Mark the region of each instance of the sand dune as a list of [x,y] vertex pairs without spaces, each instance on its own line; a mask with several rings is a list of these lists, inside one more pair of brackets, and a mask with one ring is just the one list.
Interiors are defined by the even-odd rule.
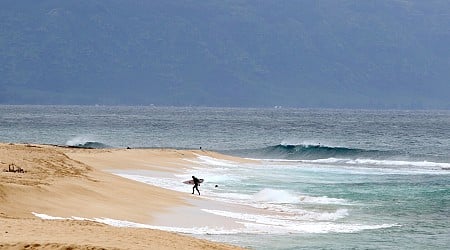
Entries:
[[[104,149],[94,150],[67,148],[45,145],[0,144],[0,232],[1,236],[0,249],[240,249],[234,247],[158,230],[114,227],[90,221],[64,220],[42,220],[34,216],[32,212],[67,218],[74,216],[86,218],[109,218],[149,224],[160,214],[168,213],[174,206],[190,206],[189,200],[195,197],[118,177],[102,170],[115,169],[151,169],[161,171],[176,172],[188,166],[183,159],[196,157],[197,151],[158,149]],[[23,169],[25,173],[15,172],[6,172],[11,164]],[[202,154],[216,156],[213,152],[201,151]]]

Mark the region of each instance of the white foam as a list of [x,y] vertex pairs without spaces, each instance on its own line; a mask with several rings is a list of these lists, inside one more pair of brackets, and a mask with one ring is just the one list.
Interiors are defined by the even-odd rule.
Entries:
[[[255,193],[249,193],[251,189],[244,193],[224,192],[227,185],[233,185],[246,178],[257,178],[258,174],[267,174],[267,171],[255,171],[255,169],[267,170],[272,168],[268,164],[254,165],[241,165],[239,170],[246,174],[235,175],[237,164],[230,161],[225,161],[205,156],[199,156],[196,160],[190,161],[196,164],[194,168],[189,170],[194,172],[161,177],[150,176],[137,174],[117,174],[123,177],[149,184],[165,188],[184,192],[191,191],[191,187],[184,185],[180,185],[182,181],[189,179],[192,174],[196,175],[198,170],[198,175],[205,179],[205,187],[201,199],[211,199],[236,204],[240,204],[265,209],[263,213],[259,214],[239,213],[229,211],[211,210],[206,209],[202,211],[230,218],[241,224],[244,228],[236,229],[212,228],[205,227],[189,228],[154,226],[121,221],[105,218],[94,218],[96,221],[117,226],[123,226],[142,227],[177,232],[195,234],[224,234],[247,233],[303,233],[354,232],[369,229],[375,229],[396,226],[391,224],[373,225],[368,225],[345,223],[337,223],[342,219],[348,217],[349,212],[345,207],[330,211],[331,206],[322,206],[326,205],[350,205],[346,200],[324,196],[315,197],[297,193],[295,191],[279,189],[265,188]],[[304,203],[321,205],[312,211],[301,208]],[[215,188],[205,188],[220,181],[225,189]],[[314,166],[310,166],[313,171],[330,171],[329,167],[318,168]],[[338,168],[337,170],[347,172],[347,169]],[[270,213],[276,215],[266,215]]]
[[[225,193],[217,192],[212,186],[218,182],[212,181],[213,177],[206,177],[207,182],[203,185],[211,185],[211,187],[202,190],[203,195],[202,198],[215,200],[229,203],[247,205],[259,208],[270,209],[277,211],[289,211],[293,212],[298,210],[284,206],[282,205],[307,203],[312,204],[325,204],[346,205],[350,205],[346,200],[342,199],[326,197],[327,196],[317,197],[297,194],[287,190],[280,190],[268,188],[263,189],[258,192],[253,194],[235,193]],[[178,174],[176,178],[168,178],[156,177],[133,174],[114,173],[117,175],[128,179],[171,190],[182,192],[191,192],[191,187],[180,183],[183,181],[191,177]],[[228,180],[228,183],[234,178],[222,176],[217,178],[217,180]],[[274,204],[278,204],[281,206],[274,206]]]
[[71,139],[66,142],[66,145],[70,146],[74,146],[83,145],[88,142],[98,141],[92,136],[90,135],[79,135],[81,136],[77,136]]
[[300,201],[299,197],[292,193],[288,191],[284,190],[278,190],[267,188],[266,188],[253,195],[253,199],[256,201],[260,202],[279,203],[296,203]]
[[[330,158],[325,159],[309,160],[296,160],[274,159],[251,159],[254,160],[259,160],[266,163],[266,165],[275,165],[279,167],[284,163],[283,168],[289,168],[298,167],[300,166],[296,163],[302,163],[307,165],[301,165],[300,167],[313,167],[318,171],[325,171],[331,167],[336,172],[351,171],[356,174],[374,174],[378,175],[391,174],[407,175],[424,174],[436,175],[445,174],[450,174],[447,170],[450,170],[450,163],[444,163],[424,161],[410,161],[388,160],[358,159]],[[319,165],[326,169],[319,169]]]
[[322,204],[327,204],[346,205],[350,205],[345,199],[333,198],[332,198],[325,196],[318,197],[306,196],[300,196],[300,198],[301,202],[305,203]]
[[348,209],[339,209],[334,212],[318,212],[296,209],[295,212],[285,213],[277,213],[274,215],[258,214],[238,213],[229,211],[213,210],[203,209],[202,211],[218,215],[235,219],[266,224],[271,224],[275,225],[289,221],[293,222],[306,221],[335,221],[344,218],[348,215]]
[[245,201],[247,202],[252,200],[253,195],[240,193],[221,193],[216,195],[220,197],[221,198],[228,199],[232,200]]
[[33,216],[34,214],[35,216],[45,220],[58,220],[71,219],[69,218],[57,217],[51,216],[44,214],[43,214],[32,212]]
[[219,159],[207,156],[195,154],[197,155],[197,159],[196,160],[186,159],[185,160],[198,164],[210,166],[233,167],[237,167],[238,165],[238,163],[232,161],[221,159]]
[[[181,233],[194,234],[228,234],[251,233],[279,234],[294,233],[318,233],[341,232],[347,233],[365,230],[387,228],[400,225],[394,224],[368,225],[335,223],[331,222],[323,222],[315,220],[312,222],[305,221],[305,217],[300,215],[290,216],[284,216],[274,215],[270,216],[253,214],[237,213],[226,211],[202,209],[202,211],[217,215],[235,219],[237,223],[244,225],[244,228],[230,228],[226,229],[222,227],[193,227],[189,228],[185,227],[180,227],[158,226],[133,222],[108,218],[93,218],[91,219],[73,216],[69,218],[58,217],[32,212],[33,215],[42,219],[51,220],[84,220],[98,222],[117,227],[147,228]],[[345,213],[347,212],[338,210],[335,214]]]
[[387,228],[396,227],[401,226],[396,224],[367,225],[355,224],[342,224],[326,222],[310,223],[304,223],[280,225],[275,226],[271,225],[267,225],[248,222],[237,222],[242,224],[250,231],[254,231],[260,233],[281,234],[304,233],[353,233],[365,230],[371,230]]
[[[336,223],[332,222],[323,222],[314,220],[314,222],[304,221],[305,218],[301,216],[274,216],[240,213],[236,213],[227,211],[202,209],[202,211],[238,220],[235,222],[242,224],[246,227],[246,232],[278,234],[295,233],[319,233],[342,232],[346,233],[372,229],[377,229],[393,227],[399,225],[393,224],[369,225]],[[337,211],[337,213],[347,213],[344,211]]]
[[229,183],[241,181],[244,177],[234,176],[230,174],[228,169],[207,169],[201,168],[203,169],[198,169],[198,171],[194,171],[189,173],[182,174],[178,174],[174,175],[181,180],[191,179],[191,175],[199,176],[209,183]]
[[114,174],[122,177],[125,178],[144,183],[151,185],[160,187],[176,191],[180,191],[182,192],[187,190],[188,189],[185,184],[181,185],[182,183],[185,179],[166,178],[160,177],[145,176],[143,175],[132,174],[114,173]]
[[231,176],[226,174],[221,174],[219,175],[215,173],[211,173],[205,172],[202,177],[204,177],[208,182],[217,183],[226,183],[233,182],[241,180],[235,176]]
[[299,162],[310,163],[338,164],[361,165],[365,165],[388,166],[406,166],[423,167],[446,168],[450,168],[450,163],[444,163],[424,161],[411,161],[389,160],[385,160],[363,159],[353,159],[331,158],[326,159],[308,160],[299,160]]
[[266,188],[253,195],[252,199],[255,201],[260,202],[274,203],[283,204],[289,203],[293,204],[302,203],[325,204],[329,204],[350,205],[346,200],[337,198],[331,198],[326,196],[316,197],[296,194],[290,191],[284,190],[279,190]]
[[93,221],[99,222],[113,226],[121,227],[144,228],[162,230],[166,231],[183,233],[192,234],[224,234],[237,233],[237,231],[231,230],[225,230],[222,228],[197,227],[188,228],[180,227],[157,226],[146,224],[132,222],[126,221],[107,218],[94,218]]
[[328,147],[334,147],[334,148],[338,147],[342,147],[337,144],[327,141],[323,141],[319,142],[314,140],[294,140],[290,139],[292,140],[284,140],[279,144],[283,146],[295,145],[309,147],[319,146]]
[[189,228],[179,227],[157,226],[146,224],[138,223],[127,221],[108,218],[93,218],[91,219],[73,216],[68,218],[58,217],[32,212],[32,214],[42,219],[49,220],[71,220],[90,221],[102,223],[112,226],[117,227],[143,228],[161,230],[165,231],[182,233],[191,234],[234,234],[241,233],[243,230],[235,229],[225,229],[221,227],[214,228],[206,227],[195,227]]

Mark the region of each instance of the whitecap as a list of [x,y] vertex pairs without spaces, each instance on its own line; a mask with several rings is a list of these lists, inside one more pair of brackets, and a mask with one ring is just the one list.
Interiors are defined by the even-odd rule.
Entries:
[[260,202],[279,203],[296,203],[300,201],[299,197],[289,191],[285,190],[278,190],[267,188],[266,188],[262,190],[253,195],[253,200]]

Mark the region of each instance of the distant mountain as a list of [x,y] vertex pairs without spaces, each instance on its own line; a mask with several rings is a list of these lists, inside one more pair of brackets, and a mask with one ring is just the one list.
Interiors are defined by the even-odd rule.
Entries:
[[450,109],[450,1],[394,0],[365,1],[353,0],[328,1],[312,0],[308,1],[178,0],[145,1],[97,0],[64,1],[54,0],[28,1],[2,0],[0,6],[0,104],[90,104],[113,105],[236,106],[267,107],[274,106],[350,108],[431,108]]

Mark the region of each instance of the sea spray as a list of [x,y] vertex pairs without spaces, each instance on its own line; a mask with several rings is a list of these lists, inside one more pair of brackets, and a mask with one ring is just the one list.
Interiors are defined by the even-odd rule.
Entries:
[[300,202],[300,197],[286,190],[276,190],[274,189],[266,188],[253,195],[253,199],[256,201],[260,202],[277,203],[296,203]]
[[103,143],[97,141],[91,136],[77,136],[67,141],[66,144],[67,146],[85,148],[109,148],[111,147]]

